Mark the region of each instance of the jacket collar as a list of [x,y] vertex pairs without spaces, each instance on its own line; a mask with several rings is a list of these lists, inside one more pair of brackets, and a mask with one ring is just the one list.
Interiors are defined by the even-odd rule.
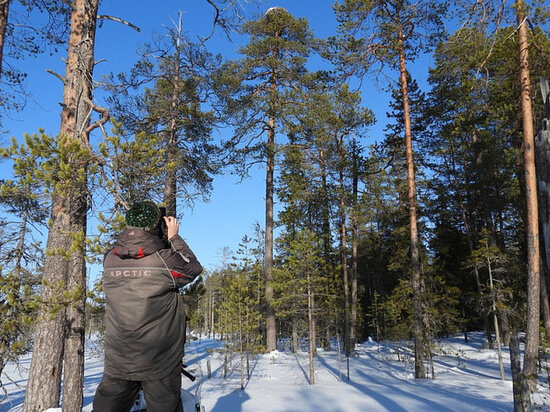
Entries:
[[166,248],[164,241],[157,236],[146,231],[132,228],[133,229],[126,229],[117,239],[114,245],[113,252],[115,255],[123,259],[131,258],[138,259],[152,254],[159,250]]

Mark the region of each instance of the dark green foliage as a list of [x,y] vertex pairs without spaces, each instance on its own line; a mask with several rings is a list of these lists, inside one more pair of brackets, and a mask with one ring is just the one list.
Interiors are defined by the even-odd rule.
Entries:
[[[225,143],[231,161],[236,167],[239,174],[246,176],[251,163],[265,159],[268,147],[261,139],[266,129],[273,127],[279,132],[290,126],[299,114],[306,72],[306,60],[317,43],[309,29],[306,19],[296,19],[288,12],[281,8],[273,8],[260,19],[246,23],[243,27],[243,32],[251,37],[247,46],[240,49],[243,59],[226,62],[216,74],[215,81],[213,85],[223,107],[226,121],[234,127],[234,137]],[[274,126],[269,126],[269,118],[274,120]]]
[[19,356],[31,350],[32,332],[32,327],[36,319],[40,301],[38,295],[40,285],[44,255],[42,243],[37,240],[36,232],[45,229],[48,214],[46,208],[39,197],[41,193],[41,187],[24,176],[19,176],[18,180],[2,181],[0,187],[0,206],[5,216],[0,222],[0,314],[0,373],[7,362],[17,362]]
[[400,48],[397,37],[398,33],[403,37],[403,46],[407,61],[413,61],[422,53],[430,51],[441,39],[444,34],[443,20],[448,6],[448,1],[421,1],[415,2],[405,1],[363,0],[342,0],[334,3],[333,7],[339,23],[339,34],[330,41],[331,46],[327,53],[337,65],[340,71],[348,75],[364,76],[376,66],[388,66],[394,69],[398,67]]
[[[219,64],[220,56],[214,56],[201,44],[191,42],[182,31],[180,15],[179,25],[167,29],[166,36],[155,38],[151,44],[147,44],[141,54],[141,58],[128,73],[122,73],[115,77],[111,75],[107,82],[110,95],[107,100],[113,117],[120,122],[115,130],[115,135],[107,145],[103,147],[104,155],[113,158],[111,180],[115,181],[121,197],[126,203],[145,198],[164,201],[170,214],[175,213],[175,195],[190,205],[199,195],[205,201],[210,193],[213,176],[219,169],[219,148],[213,143],[212,130],[217,120],[214,111],[205,108],[210,102],[211,86],[210,74]],[[171,194],[165,194],[168,186]]]

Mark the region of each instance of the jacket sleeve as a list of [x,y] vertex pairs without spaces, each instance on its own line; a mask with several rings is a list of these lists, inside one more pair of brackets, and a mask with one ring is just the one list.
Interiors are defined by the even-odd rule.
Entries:
[[178,235],[174,235],[169,241],[171,248],[162,250],[162,257],[178,287],[181,287],[191,282],[202,272],[203,268],[190,248],[184,240]]

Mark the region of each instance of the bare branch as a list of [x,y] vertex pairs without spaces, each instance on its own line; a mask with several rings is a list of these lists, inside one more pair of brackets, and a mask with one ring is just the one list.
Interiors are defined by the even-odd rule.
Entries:
[[91,124],[84,130],[84,135],[88,136],[90,132],[97,128],[102,128],[105,123],[109,121],[110,117],[108,109],[95,105],[91,100],[84,96],[84,99],[90,106],[92,110],[100,114],[102,116],[98,120]]
[[60,80],[61,80],[64,85],[66,81],[64,77],[61,75],[49,69],[47,69],[46,72],[51,74],[56,77]]
[[106,15],[98,15],[97,18],[100,19],[110,20],[118,22],[128,26],[129,27],[139,32],[141,31],[140,28],[127,21],[117,17]]

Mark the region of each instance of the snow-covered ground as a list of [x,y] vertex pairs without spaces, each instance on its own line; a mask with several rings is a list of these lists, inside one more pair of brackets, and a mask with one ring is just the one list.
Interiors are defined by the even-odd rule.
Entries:
[[[484,348],[483,334],[474,332],[466,345],[462,336],[438,342],[434,355],[435,379],[415,380],[412,357],[397,344],[368,342],[356,346],[356,355],[349,359],[349,381],[347,377],[346,359],[339,357],[337,351],[319,351],[315,363],[315,385],[309,385],[308,353],[304,352],[297,354],[278,351],[257,356],[250,361],[251,379],[245,382],[245,390],[240,390],[239,356],[234,357],[229,367],[228,376],[224,379],[223,357],[220,342],[209,339],[197,339],[188,343],[185,361],[190,372],[198,377],[194,383],[184,377],[182,381],[185,412],[194,411],[195,395],[200,394],[202,404],[206,412],[275,412],[294,411],[298,412],[317,411],[343,412],[378,411],[513,411],[512,386],[507,348],[503,349],[506,376],[504,382],[500,378],[496,349]],[[13,412],[21,410],[30,358],[25,356],[17,369],[14,364],[7,367],[3,379],[8,396],[0,405],[0,412]],[[97,351],[89,350],[86,360],[84,411],[91,412],[93,396],[102,375],[102,357]],[[548,387],[542,386],[534,398],[538,410],[550,411],[550,393]],[[211,368],[211,378],[207,378],[208,362]]]

